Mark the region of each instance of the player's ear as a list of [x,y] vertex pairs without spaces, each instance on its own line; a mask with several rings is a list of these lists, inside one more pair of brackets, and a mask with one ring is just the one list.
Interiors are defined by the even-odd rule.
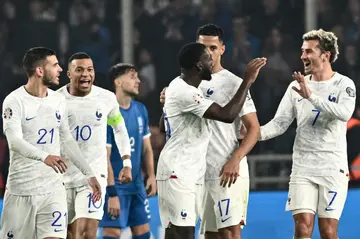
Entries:
[[67,76],[70,80],[70,73],[68,69],[67,74]]
[[197,62],[195,66],[198,71],[201,71],[203,67],[201,62],[198,62],[198,64]]
[[222,44],[221,48],[220,49],[221,55],[220,53],[221,57],[225,52],[226,49],[225,44]]
[[43,77],[44,72],[43,68],[39,66],[35,68],[35,71],[36,75],[41,77],[42,75]]

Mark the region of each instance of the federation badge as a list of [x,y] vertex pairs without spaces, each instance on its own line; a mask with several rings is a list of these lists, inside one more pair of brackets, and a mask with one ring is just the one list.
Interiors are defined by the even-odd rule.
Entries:
[[5,109],[3,113],[4,120],[5,119],[10,119],[12,117],[13,113],[12,109],[8,107],[8,108]]
[[355,90],[350,87],[347,87],[346,89],[346,93],[351,97],[355,97]]

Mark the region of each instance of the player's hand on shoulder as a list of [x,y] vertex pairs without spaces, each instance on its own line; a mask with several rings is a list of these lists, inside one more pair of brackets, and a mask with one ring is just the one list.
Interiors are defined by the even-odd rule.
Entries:
[[160,103],[163,104],[165,103],[165,92],[167,88],[168,87],[164,87],[160,94]]
[[128,183],[132,181],[132,175],[131,168],[129,167],[123,167],[119,174],[119,177],[118,178],[121,183]]
[[56,173],[65,173],[66,169],[67,169],[67,165],[65,163],[61,158],[61,157],[54,155],[49,155],[45,158],[44,162],[45,164],[54,169]]
[[258,75],[260,70],[266,63],[267,59],[264,57],[260,58],[256,58],[250,61],[246,67],[244,78],[243,80],[248,83],[253,83],[256,79]]
[[154,196],[156,194],[157,188],[155,175],[151,176],[149,176],[146,181],[146,190],[148,195],[146,196],[150,197]]
[[114,197],[109,197],[108,202],[108,209],[107,207],[108,215],[112,218],[110,219],[115,220],[120,214],[120,201],[118,196],[112,196]]
[[97,179],[95,178],[97,177],[92,177],[88,179],[88,182],[92,189],[93,190],[92,197],[93,202],[96,202],[100,200],[101,198],[102,193],[101,191],[101,187]]
[[231,185],[235,183],[239,174],[239,160],[235,159],[237,158],[232,158],[225,163],[220,172],[220,174],[219,176],[221,177],[220,184],[222,187],[226,187],[227,183],[229,188]]

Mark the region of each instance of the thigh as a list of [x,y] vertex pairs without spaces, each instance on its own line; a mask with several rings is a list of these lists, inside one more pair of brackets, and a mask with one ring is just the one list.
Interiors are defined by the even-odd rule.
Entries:
[[164,227],[168,227],[168,225],[172,225],[188,227],[195,227],[197,220],[199,216],[196,209],[196,190],[195,183],[189,183],[182,180],[172,178],[164,181],[158,181],[159,185],[158,189],[158,200],[161,220]]
[[348,182],[347,178],[323,177],[318,179],[320,180],[319,184],[319,200],[317,209],[319,218],[331,218],[339,220],[343,210],[347,196],[348,188]]
[[75,209],[75,201],[77,188],[67,188],[66,191],[67,202],[68,218],[68,223],[70,224],[74,222],[75,220],[75,218],[74,220],[76,212]]
[[4,197],[2,215],[1,219],[1,223],[0,238],[16,238],[31,239],[36,238],[36,204],[34,203],[33,196],[18,196],[9,194],[6,192]]
[[36,217],[36,222],[37,238],[55,237],[56,238],[66,238],[67,232],[67,225],[68,221],[67,214],[67,209],[66,192],[65,188],[62,188],[48,195],[44,196],[37,196],[37,203],[39,206]]
[[286,204],[286,211],[293,211],[306,210],[310,210],[314,213],[316,212],[318,205],[318,200],[319,188],[317,184],[309,177],[297,176],[292,176],[290,180],[289,187],[288,198]]
[[240,224],[245,226],[246,220],[247,210],[249,190],[249,178],[243,178],[239,177],[235,184],[231,185],[231,187],[220,187],[220,180],[215,180],[208,184],[208,189],[214,202],[213,208],[214,208],[217,229],[226,228],[231,226],[235,226]]
[[131,198],[130,209],[128,221],[128,226],[132,227],[142,225],[148,223],[151,217],[150,212],[149,201],[147,198],[146,192],[145,191],[136,195],[132,195]]

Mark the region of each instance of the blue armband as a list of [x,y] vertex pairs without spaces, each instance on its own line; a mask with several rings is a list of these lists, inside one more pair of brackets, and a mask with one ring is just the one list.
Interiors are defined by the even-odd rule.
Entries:
[[117,195],[117,193],[115,185],[110,185],[106,187],[106,190],[110,198],[111,197],[116,197]]

